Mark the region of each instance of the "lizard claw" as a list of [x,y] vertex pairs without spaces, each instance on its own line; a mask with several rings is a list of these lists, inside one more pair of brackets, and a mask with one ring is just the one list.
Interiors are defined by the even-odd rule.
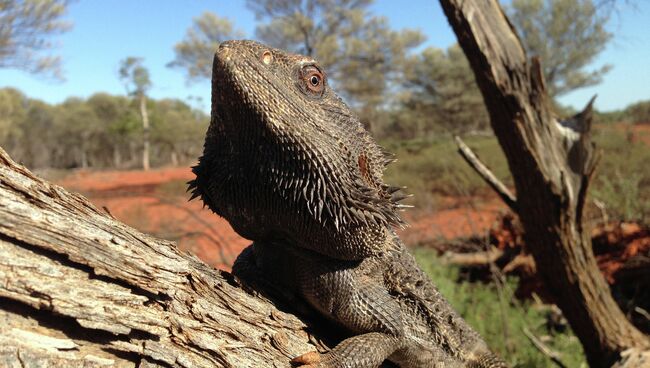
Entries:
[[307,368],[317,367],[321,360],[321,355],[315,351],[310,352],[306,353],[292,359],[290,363],[294,366],[297,366]]

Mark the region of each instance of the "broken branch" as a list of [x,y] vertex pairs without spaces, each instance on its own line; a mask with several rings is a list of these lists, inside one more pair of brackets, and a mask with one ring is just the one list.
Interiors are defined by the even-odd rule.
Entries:
[[489,169],[486,165],[482,163],[478,157],[462,140],[458,135],[454,137],[458,147],[458,151],[468,164],[478,173],[499,196],[513,212],[518,213],[517,205],[517,201],[514,195],[510,191]]

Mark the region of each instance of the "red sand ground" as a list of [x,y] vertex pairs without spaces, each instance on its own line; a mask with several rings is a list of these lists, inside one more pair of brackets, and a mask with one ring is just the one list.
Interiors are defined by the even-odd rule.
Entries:
[[406,244],[430,243],[434,241],[449,240],[458,238],[481,237],[487,237],[490,228],[496,225],[500,216],[506,212],[506,206],[496,197],[486,199],[480,198],[463,199],[447,198],[438,204],[438,210],[424,211],[413,210],[405,212],[404,217],[409,224],[407,228],[401,231],[400,235]]
[[[77,171],[58,181],[60,185],[86,195],[96,206],[106,208],[114,217],[142,231],[164,238],[178,241],[180,249],[192,252],[211,265],[228,270],[238,254],[250,241],[239,237],[225,220],[203,208],[199,200],[188,202],[189,195],[183,192],[184,183],[194,178],[189,168],[166,168],[147,172],[137,171],[105,171],[101,172]],[[412,210],[405,213],[405,218],[411,225],[400,233],[407,244],[476,235],[484,236],[495,222],[498,216],[506,208],[495,198],[485,201],[466,202],[463,206],[458,199],[446,199],[442,201],[444,209],[432,213]]]
[[184,183],[194,178],[189,168],[167,168],[147,172],[137,171],[114,171],[94,172],[82,171],[76,172],[57,182],[70,190],[78,191],[85,195],[97,206],[105,208],[114,217],[142,231],[164,238],[177,241],[181,249],[192,252],[211,265],[227,270],[241,250],[251,242],[236,235],[227,222],[207,209],[203,209],[200,201],[187,202],[189,196],[184,193]]
[[604,125],[600,125],[595,129],[613,129],[617,131],[622,132],[627,136],[630,143],[641,142],[650,145],[650,122],[645,123],[637,124],[617,123],[610,126]]

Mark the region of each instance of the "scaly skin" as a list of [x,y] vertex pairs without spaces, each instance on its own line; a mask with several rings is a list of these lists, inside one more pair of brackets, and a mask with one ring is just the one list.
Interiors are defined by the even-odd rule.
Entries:
[[241,274],[256,270],[279,286],[302,297],[317,310],[355,334],[323,356],[305,355],[297,363],[312,363],[319,367],[375,367],[387,358],[403,367],[505,367],[480,338],[452,309],[417,265],[392,229],[403,224],[396,211],[403,207],[397,203],[405,197],[397,188],[386,185],[382,178],[384,167],[393,159],[378,146],[343,102],[329,87],[324,71],[312,58],[288,53],[251,41],[229,41],[222,44],[215,56],[213,70],[212,120],[206,136],[203,155],[194,170],[196,178],[189,186],[214,212],[226,218],[240,235],[255,242],[238,259],[232,271]]
[[[276,244],[257,242],[241,253],[233,267],[233,272],[247,280],[252,269],[268,282],[303,298],[318,311],[355,335],[338,344],[333,350],[319,357],[313,366],[363,368],[377,367],[385,358],[404,368],[427,367],[465,367],[490,368],[507,367],[504,363],[490,351],[483,341],[452,308],[416,264],[414,259],[394,234],[384,247],[386,251],[380,255],[368,257],[361,261],[343,261],[327,258],[308,250]],[[310,362],[299,357],[298,361]]]
[[[250,41],[230,41],[221,44],[213,62],[212,120],[206,136],[203,155],[194,170],[197,178],[190,186],[213,211],[227,219],[238,233],[248,239],[285,241],[306,246],[319,253],[341,259],[358,260],[381,251],[379,247],[386,237],[386,228],[390,225],[400,225],[401,221],[395,210],[401,206],[396,202],[405,197],[398,189],[383,184],[382,173],[390,159],[366,132],[357,118],[329,87],[323,75],[323,90],[319,93],[310,92],[301,74],[319,66],[312,58],[291,54]],[[268,65],[262,60],[264,52],[271,56]]]

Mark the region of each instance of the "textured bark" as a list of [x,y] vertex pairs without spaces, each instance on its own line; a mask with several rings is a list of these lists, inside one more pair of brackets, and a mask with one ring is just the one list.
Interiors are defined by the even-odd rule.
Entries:
[[314,349],[303,323],[292,315],[278,310],[269,300],[244,289],[232,275],[213,269],[190,255],[181,253],[173,243],[148,236],[118,222],[92,205],[83,197],[41,180],[13,161],[0,148],[0,367],[51,366],[101,366],[264,367],[268,366],[287,367],[291,358]]
[[514,30],[496,0],[475,1],[441,0],[441,4],[471,65],[489,111],[493,129],[506,156],[514,179],[517,193],[516,207],[526,232],[526,241],[535,259],[538,270],[582,344],[591,367],[610,366],[620,358],[622,352],[631,349],[641,352],[650,346],[649,339],[630,324],[613,299],[606,283],[598,269],[592,249],[590,237],[582,216],[587,189],[598,159],[589,135],[591,120],[591,102],[584,112],[566,121],[559,121],[554,117],[538,60],[529,60]]

